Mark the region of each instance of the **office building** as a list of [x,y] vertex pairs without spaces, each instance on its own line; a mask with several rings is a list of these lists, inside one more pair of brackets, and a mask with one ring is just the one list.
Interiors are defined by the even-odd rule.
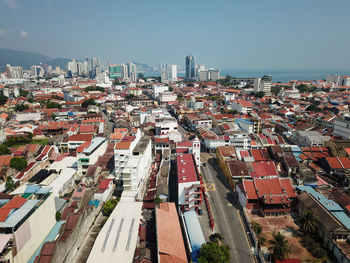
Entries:
[[199,81],[217,81],[220,77],[220,75],[219,70],[215,70],[212,69],[208,70],[199,70],[198,74],[199,78]]
[[171,81],[177,81],[177,65],[171,65]]
[[12,79],[22,79],[23,77],[23,70],[21,66],[12,66],[9,64],[7,64],[6,67],[7,78]]
[[254,92],[264,92],[265,94],[265,95],[269,96],[271,95],[272,77],[271,75],[265,75],[261,78],[254,79]]
[[109,66],[109,76],[111,79],[122,78],[122,69],[123,71],[122,65],[119,65],[113,64]]
[[161,72],[161,82],[167,82],[168,80],[168,72],[164,70],[164,71]]
[[186,56],[186,80],[190,80],[188,81],[195,80],[196,78],[196,58],[193,56]]
[[137,72],[136,65],[130,61],[131,62],[127,62],[128,76],[131,80],[132,75]]

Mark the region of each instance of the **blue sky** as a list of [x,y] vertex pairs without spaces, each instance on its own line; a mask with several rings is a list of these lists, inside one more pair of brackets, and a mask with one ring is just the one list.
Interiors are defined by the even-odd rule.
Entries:
[[350,0],[219,0],[215,1],[199,0],[99,0],[0,0],[0,47],[40,52],[51,57],[81,58],[86,56],[99,57],[105,62],[118,63],[132,60],[154,65],[166,61],[170,63],[184,64],[184,57],[189,54],[195,55],[198,63],[221,69],[333,69],[349,70],[350,66],[350,37],[349,33],[350,19]]

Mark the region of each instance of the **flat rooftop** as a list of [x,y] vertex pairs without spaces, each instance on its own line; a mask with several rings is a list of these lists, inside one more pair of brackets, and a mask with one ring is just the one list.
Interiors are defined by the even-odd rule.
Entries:
[[141,218],[142,202],[132,202],[120,201],[103,227],[96,239],[87,261],[88,263],[103,262],[115,262],[116,260],[119,262],[132,262],[133,259],[138,237],[138,230]]
[[146,149],[150,142],[150,137],[148,136],[143,136],[136,145],[133,151],[133,155],[135,153],[143,153]]

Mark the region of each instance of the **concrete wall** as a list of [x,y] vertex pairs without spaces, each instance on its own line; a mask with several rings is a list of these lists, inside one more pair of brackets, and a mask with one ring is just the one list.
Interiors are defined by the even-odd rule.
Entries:
[[36,250],[52,229],[56,223],[55,214],[56,212],[54,200],[54,195],[51,194],[42,204],[27,220],[29,220],[29,224],[31,233],[31,236],[27,243],[18,251],[14,258],[14,263],[20,263],[27,262]]

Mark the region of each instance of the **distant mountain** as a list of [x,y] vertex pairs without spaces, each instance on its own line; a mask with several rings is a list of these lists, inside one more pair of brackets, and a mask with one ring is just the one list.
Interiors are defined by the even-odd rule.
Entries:
[[10,64],[14,66],[23,66],[24,69],[29,69],[33,65],[38,65],[41,63],[54,66],[52,67],[58,66],[65,69],[69,59],[59,58],[53,59],[49,57],[36,52],[22,51],[8,49],[4,49],[0,48],[0,72],[6,71],[6,64]]

